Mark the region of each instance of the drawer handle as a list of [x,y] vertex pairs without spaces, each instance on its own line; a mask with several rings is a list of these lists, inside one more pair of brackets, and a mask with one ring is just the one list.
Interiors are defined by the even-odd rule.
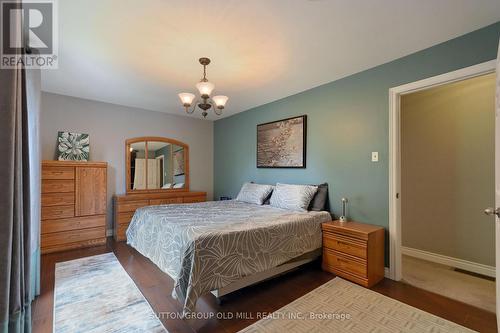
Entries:
[[349,264],[349,261],[339,258],[337,258],[337,261],[341,263],[348,264]]
[[343,246],[350,248],[350,244],[340,241],[337,241],[337,244]]

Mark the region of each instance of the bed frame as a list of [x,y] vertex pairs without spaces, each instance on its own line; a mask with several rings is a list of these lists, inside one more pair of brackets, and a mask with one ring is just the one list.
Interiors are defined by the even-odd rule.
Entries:
[[215,290],[210,292],[217,298],[217,303],[222,304],[221,297],[238,290],[258,283],[287,273],[303,265],[313,261],[317,259],[320,255],[311,257],[283,264],[265,271],[244,277],[222,288]]

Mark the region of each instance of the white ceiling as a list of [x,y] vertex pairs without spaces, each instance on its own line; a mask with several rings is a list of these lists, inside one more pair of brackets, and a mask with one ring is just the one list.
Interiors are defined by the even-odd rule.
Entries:
[[[204,56],[212,58],[212,62],[207,69],[209,79],[217,85],[215,93],[228,95],[230,99],[224,112],[226,116],[291,95],[389,61],[472,31],[500,20],[500,0],[254,0],[250,1],[230,0],[64,0],[59,2],[59,70],[45,70],[42,75],[42,87],[44,91],[181,115],[185,114],[177,96],[179,92],[195,92],[195,86],[203,72],[197,58]],[[211,114],[208,119],[218,119]],[[198,110],[194,116],[201,117]]]

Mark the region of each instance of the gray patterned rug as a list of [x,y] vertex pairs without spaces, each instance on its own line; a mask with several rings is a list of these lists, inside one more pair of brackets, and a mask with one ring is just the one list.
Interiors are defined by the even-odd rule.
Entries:
[[54,333],[99,332],[167,332],[140,291],[121,265],[113,253],[108,253],[65,262],[57,263],[55,272]]
[[464,327],[395,300],[337,277],[307,294],[241,331],[246,333],[255,332],[263,333],[278,332],[296,333],[309,332],[367,332],[374,333],[397,332],[430,332],[434,333],[449,332],[475,332]]

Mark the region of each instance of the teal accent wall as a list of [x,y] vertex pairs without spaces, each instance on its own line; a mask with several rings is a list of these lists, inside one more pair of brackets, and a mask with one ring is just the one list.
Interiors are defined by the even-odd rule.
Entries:
[[[349,214],[351,218],[359,221],[388,227],[388,125],[389,119],[388,92],[389,88],[452,71],[496,58],[500,31],[500,22],[435,46],[342,79],[216,121],[214,127],[214,197],[229,196],[234,198],[244,181],[273,184],[277,182],[294,183],[314,183],[329,182],[329,196],[331,211],[338,216],[341,197],[349,197]],[[256,125],[303,114],[308,115],[307,142],[307,169],[256,169]],[[379,163],[370,162],[371,151],[379,151]]]
[[172,144],[171,146],[170,144],[163,147],[156,151],[155,152],[155,158],[160,156],[162,155],[164,156],[163,175],[163,182],[162,186],[167,183],[173,183],[173,174],[171,166],[171,159],[172,153],[171,155],[171,150]]

